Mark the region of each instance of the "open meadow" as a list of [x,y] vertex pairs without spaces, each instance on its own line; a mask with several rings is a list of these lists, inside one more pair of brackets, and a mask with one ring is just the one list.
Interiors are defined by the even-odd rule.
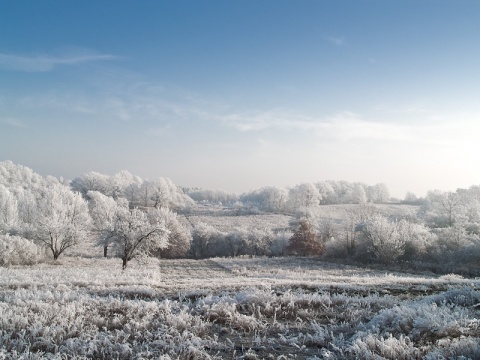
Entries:
[[475,76],[480,71],[480,1],[241,0],[121,1],[0,0],[0,360],[294,360],[480,360],[480,88]]
[[377,271],[329,263],[310,258],[219,258],[200,260],[157,260],[133,261],[126,270],[122,270],[120,259],[65,257],[58,260],[31,266],[16,266],[0,269],[0,359],[71,359],[360,359],[478,359],[480,355],[480,280],[451,275],[436,277]]

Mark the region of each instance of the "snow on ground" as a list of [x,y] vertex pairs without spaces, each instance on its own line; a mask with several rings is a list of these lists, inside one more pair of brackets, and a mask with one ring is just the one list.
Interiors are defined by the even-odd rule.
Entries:
[[212,358],[331,359],[397,359],[480,358],[480,279],[467,279],[452,275],[433,277],[369,270],[356,267],[327,263],[308,258],[218,258],[210,260],[150,260],[146,262],[132,262],[126,270],[121,271],[121,260],[65,257],[53,262],[27,267],[0,268],[0,359],[15,359],[28,354],[29,358],[172,359],[208,359]]
[[203,215],[188,215],[188,220],[195,225],[201,222],[208,224],[221,231],[227,232],[237,228],[260,229],[267,228],[265,229],[279,230],[288,229],[290,220],[292,219],[292,216],[279,214],[264,214],[260,215],[219,216]]

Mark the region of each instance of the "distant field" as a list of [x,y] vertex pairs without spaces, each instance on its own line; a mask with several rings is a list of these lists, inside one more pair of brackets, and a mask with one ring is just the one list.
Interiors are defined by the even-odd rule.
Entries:
[[[223,207],[212,206],[210,207],[201,206],[197,209],[195,209],[189,214],[179,216],[179,220],[189,229],[201,222],[208,224],[221,231],[226,232],[232,231],[236,228],[259,229],[270,229],[274,231],[282,230],[290,228],[290,221],[294,218],[293,215],[283,214],[236,215],[234,210]],[[320,216],[326,219],[333,219],[338,225],[345,219],[346,211],[356,211],[358,205],[324,205],[319,208]],[[378,211],[385,215],[392,216],[404,216],[417,212],[418,206],[391,204],[377,204],[372,206]],[[97,246],[92,239],[81,243],[75,247],[67,250],[66,254],[70,256],[96,257],[101,255],[104,250]]]
[[219,216],[199,215],[187,216],[190,223],[194,225],[202,222],[210,225],[221,231],[227,232],[239,227],[245,227],[249,229],[259,229],[266,228],[276,230],[280,230],[289,228],[289,223],[293,216],[277,214],[263,214],[261,215],[250,215],[228,216]]
[[[395,204],[368,204],[365,206],[374,208],[378,212],[384,215],[389,216],[404,216],[411,215],[415,214],[418,210],[418,206],[411,205]],[[356,211],[360,205],[350,204],[340,204],[338,205],[323,205],[319,207],[320,212],[323,216],[327,218],[344,219],[346,211]]]
[[65,257],[56,262],[27,267],[0,268],[0,359],[15,359],[30,352],[30,358],[165,359],[365,359],[397,359],[480,358],[480,279],[467,279],[453,275],[434,277],[377,271],[328,263],[308,258],[247,258],[200,260],[153,260],[143,263],[133,261],[128,269],[122,272],[119,259],[90,259]]
[[[292,219],[294,215],[280,214],[237,215],[234,210],[222,207],[213,207],[201,207],[197,210],[192,211],[192,214],[187,215],[188,221],[183,218],[183,222],[190,227],[200,222],[209,224],[221,231],[230,231],[236,227],[259,228],[266,228],[276,230],[289,228],[289,223]],[[318,208],[320,217],[331,219],[340,222],[345,219],[347,211],[357,211],[358,205],[347,204],[343,205],[323,205]],[[416,214],[418,206],[394,204],[375,204],[370,206],[382,214],[389,216],[404,216]]]

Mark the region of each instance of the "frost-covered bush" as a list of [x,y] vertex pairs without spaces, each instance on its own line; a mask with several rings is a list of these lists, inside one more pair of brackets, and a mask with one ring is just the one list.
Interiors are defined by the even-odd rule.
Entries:
[[270,249],[271,255],[276,256],[284,256],[286,252],[286,248],[289,244],[290,239],[293,235],[292,231],[287,231],[284,230],[277,232],[274,236],[273,240],[270,245]]
[[224,243],[223,239],[224,239],[225,234],[219,231],[212,226],[202,222],[196,224],[192,231],[191,253],[194,258],[205,258],[211,256],[217,252],[219,247],[217,246],[221,243]]
[[167,230],[169,231],[168,236],[168,244],[166,248],[157,252],[160,257],[169,258],[180,258],[185,256],[190,249],[191,245],[191,233],[179,220],[176,213],[167,208],[160,208],[159,211],[160,216],[164,219]]
[[362,235],[358,238],[357,257],[373,260],[386,264],[394,262],[398,260],[411,260],[419,257],[426,253],[436,240],[436,236],[429,231],[424,225],[413,222],[406,219],[397,220],[393,220],[383,215],[374,215],[369,220],[358,226],[360,235]]
[[429,352],[424,358],[426,360],[449,359],[480,359],[480,337],[468,337],[466,338],[460,338],[454,339],[446,338],[439,340],[436,344],[437,348]]
[[422,260],[435,263],[438,271],[443,273],[454,272],[472,276],[476,276],[480,275],[480,237],[475,234],[468,234],[464,228],[455,225],[449,228],[435,229],[432,230],[433,241],[427,246],[427,251],[422,256]]
[[[350,348],[356,355],[365,358],[371,357],[374,352],[391,359],[418,357],[419,351],[411,346],[413,344],[424,343],[435,344],[453,338],[471,338],[477,335],[480,328],[480,323],[473,311],[468,309],[479,300],[480,292],[468,289],[445,292],[441,294],[427,297],[419,301],[411,301],[379,311],[365,326],[364,330],[357,333]],[[479,350],[468,346],[467,353],[471,354]],[[451,350],[444,349],[439,354],[453,354]],[[468,356],[458,349],[454,353]],[[396,335],[392,339],[392,334]]]
[[348,239],[344,241],[344,239],[340,240],[337,238],[330,238],[325,244],[325,257],[328,258],[334,258],[332,259],[339,258],[344,258],[348,256],[348,250],[347,243]]
[[29,265],[37,263],[43,256],[43,251],[31,241],[18,236],[12,236],[7,234],[5,235],[0,235],[0,266],[19,265]]

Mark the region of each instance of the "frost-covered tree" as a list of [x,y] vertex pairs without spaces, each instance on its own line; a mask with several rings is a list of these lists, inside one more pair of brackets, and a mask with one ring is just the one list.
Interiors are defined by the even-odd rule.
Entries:
[[147,256],[154,252],[164,248],[168,246],[168,238],[169,232],[166,226],[163,218],[157,209],[151,209],[148,213],[137,208],[130,209],[123,207],[119,207],[116,213],[112,233],[112,243],[115,247],[122,260],[122,268],[125,269],[129,261],[140,256]]
[[382,215],[377,215],[359,227],[361,228],[364,239],[366,240],[365,245],[366,249],[373,257],[377,261],[384,263],[394,262],[404,253],[405,243],[404,239],[399,236],[396,228],[396,224],[389,221],[389,219]]
[[178,187],[168,178],[160,178],[153,180],[145,180],[140,187],[141,201],[141,205],[146,207],[178,209],[187,207],[193,204],[192,198],[184,194],[182,189]]
[[12,193],[4,185],[0,184],[0,233],[7,232],[11,229],[16,227],[19,222],[19,218],[18,203],[16,199]]
[[121,201],[116,201],[111,197],[105,195],[98,191],[89,191],[86,196],[90,199],[88,205],[93,224],[93,231],[97,236],[98,244],[102,246],[104,251],[104,257],[107,257],[108,253],[108,247],[113,240],[114,232],[114,227],[117,213],[120,207],[128,208],[128,204]]
[[316,182],[315,185],[317,188],[321,198],[320,203],[323,205],[328,204],[332,204],[334,203],[332,199],[333,199],[335,195],[335,191],[331,183],[326,181]]
[[363,204],[367,202],[367,196],[364,185],[359,183],[355,183],[353,188],[352,195],[352,203],[357,204]]
[[321,200],[320,194],[317,188],[314,184],[310,183],[303,183],[298,185],[297,185],[289,190],[289,199],[288,204],[290,211],[294,212],[300,209],[305,209],[318,206]]
[[464,204],[461,209],[461,213],[459,217],[463,225],[468,233],[473,234],[480,235],[480,186],[472,186],[462,194]]
[[389,190],[386,184],[382,183],[379,183],[373,186],[369,186],[367,189],[367,194],[368,202],[377,203],[383,203],[387,202],[390,198],[390,195]]
[[326,255],[330,257],[342,258],[348,256],[353,256],[357,254],[358,250],[363,251],[361,245],[359,250],[358,238],[357,230],[359,229],[359,224],[364,224],[378,212],[373,204],[358,204],[353,206],[345,205],[337,208],[342,215],[340,215],[341,221],[334,217],[320,219],[319,234],[323,238],[326,245]]
[[180,258],[185,256],[190,249],[192,237],[190,231],[180,222],[176,213],[167,208],[160,208],[158,211],[158,216],[162,217],[168,232],[168,246],[157,252],[161,257],[170,258]]
[[97,191],[105,195],[110,196],[112,195],[112,187],[110,183],[109,176],[107,175],[92,171],[84,174],[76,178],[72,181],[70,185],[73,190],[81,193],[85,198],[89,191]]
[[276,186],[267,186],[260,189],[255,190],[251,192],[247,193],[241,195],[240,199],[244,204],[249,206],[253,206],[263,211],[276,213],[284,211],[286,203],[288,199],[288,190],[275,187]]
[[433,233],[423,223],[405,220],[402,223],[400,229],[401,234],[405,239],[405,250],[403,255],[403,259],[408,260],[423,258],[437,241],[437,236]]
[[176,191],[175,187],[170,186],[166,179],[162,178],[157,179],[144,181],[140,189],[142,195],[143,205],[146,207],[153,207],[157,208],[162,207],[171,207],[173,202],[175,202],[174,195]]
[[115,199],[122,197],[127,198],[132,204],[136,199],[138,189],[142,183],[141,178],[133,175],[127,171],[123,170],[118,173],[111,176],[95,172],[89,172],[78,177],[73,180],[70,185],[74,191],[78,191],[86,198],[88,191],[97,191],[107,196],[113,197]]
[[256,256],[264,256],[269,254],[271,245],[273,241],[274,236],[271,230],[266,228],[259,228],[255,229],[251,229],[249,232],[248,243],[248,250],[249,254]]
[[136,176],[125,170],[123,170],[108,178],[109,191],[109,195],[116,199],[122,197],[126,197],[125,195],[128,189],[129,191],[132,185],[141,186],[142,180],[140,177]]
[[143,183],[136,182],[129,184],[124,190],[124,196],[132,207],[136,206],[141,204],[142,193],[141,192],[141,184]]
[[320,220],[316,227],[317,229],[317,239],[323,244],[336,238],[338,233],[338,227],[335,223],[334,219],[330,217],[327,217]]
[[225,234],[224,240],[225,244],[225,249],[229,252],[226,254],[218,254],[223,255],[234,257],[247,253],[248,249],[249,241],[249,231],[245,228],[236,228],[236,229]]
[[204,258],[208,257],[212,254],[214,250],[214,246],[217,243],[219,238],[224,239],[225,234],[224,234],[210,225],[202,222],[197,223],[192,230],[192,238],[191,251],[194,258]]
[[405,196],[404,201],[404,203],[411,204],[413,204],[417,202],[418,200],[417,196],[412,192],[408,191]]
[[342,181],[328,181],[328,182],[334,191],[330,198],[328,202],[330,204],[345,204],[353,202],[353,195],[352,197],[354,185],[349,182],[341,180]]
[[434,227],[442,227],[446,226],[451,227],[453,226],[460,212],[461,207],[465,204],[465,198],[458,192],[444,192],[437,190],[427,192],[427,205],[426,203],[427,211],[427,217]]
[[170,240],[177,240],[171,244],[181,247],[186,245],[177,245],[183,241],[178,238],[183,235],[180,230],[179,224],[175,223],[174,214],[167,209],[151,209],[144,211],[137,208],[129,209],[127,200],[122,198],[115,200],[96,191],[91,191],[87,193],[90,199],[89,207],[93,222],[94,230],[98,237],[98,243],[104,247],[104,256],[107,255],[108,248],[111,244],[122,259],[124,269],[129,261],[138,256],[157,254],[168,246]]
[[91,220],[89,214],[86,202],[78,192],[73,192],[64,185],[57,184],[57,185],[46,188],[38,202],[36,224],[36,239],[50,250],[55,260],[67,249],[76,245],[87,238]]
[[18,210],[20,225],[24,230],[27,228],[32,227],[35,221],[37,212],[37,197],[35,192],[27,189],[20,188],[15,190],[15,196],[18,203]]
[[343,241],[346,251],[347,255],[351,256],[355,253],[356,247],[356,232],[357,224],[361,222],[361,217],[360,213],[357,209],[346,208],[344,211],[344,221],[342,222],[341,233],[341,240],[338,241]]
[[197,203],[208,204],[233,205],[239,200],[239,196],[233,193],[229,193],[223,190],[219,190],[203,189],[196,188],[192,189],[185,189],[185,193],[192,199]]
[[452,227],[461,228],[465,231],[467,235],[480,235],[480,186],[473,186],[468,189],[458,189],[454,192],[444,192],[437,190],[427,192],[426,200],[422,206],[419,215],[424,218],[428,225],[432,228],[441,228]]
[[40,175],[36,173],[31,169],[27,167],[20,165],[15,164],[10,161],[4,161],[0,163],[0,184],[2,184],[9,188],[21,186],[25,189],[27,189],[35,191],[44,187],[45,184],[50,181]]
[[270,212],[283,212],[285,208],[286,203],[288,199],[288,190],[272,186],[267,186],[269,187],[264,187],[262,192],[263,194],[263,198],[265,199],[265,203]]

